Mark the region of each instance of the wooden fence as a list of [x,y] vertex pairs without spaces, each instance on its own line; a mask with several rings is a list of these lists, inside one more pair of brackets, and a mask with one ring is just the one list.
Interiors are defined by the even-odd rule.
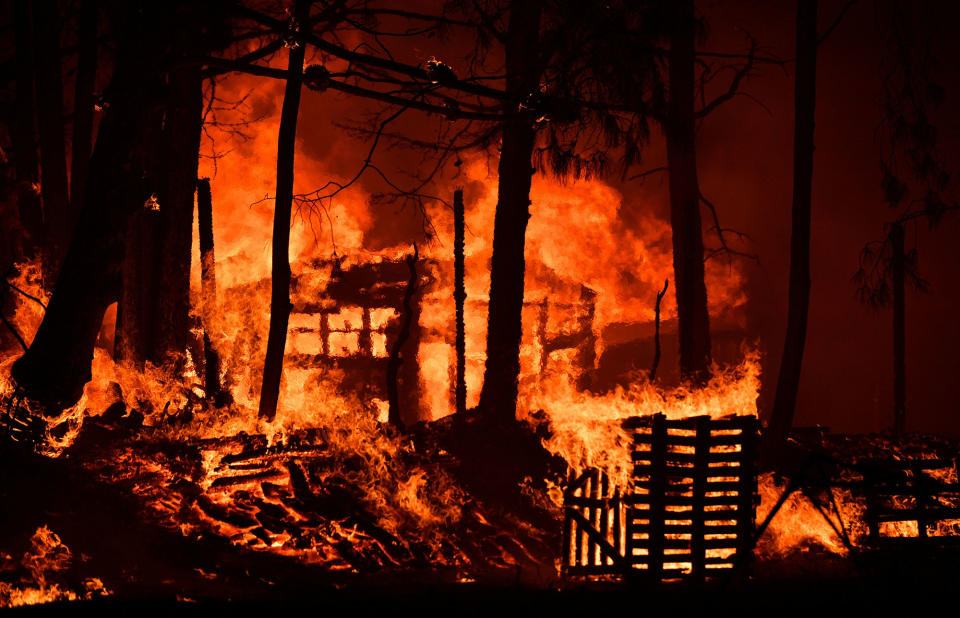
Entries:
[[563,568],[565,575],[586,576],[594,575],[643,576],[658,580],[684,577],[705,578],[717,570],[728,569],[749,558],[757,500],[757,478],[756,459],[759,425],[756,417],[735,417],[716,421],[707,416],[668,421],[663,415],[631,418],[623,426],[634,435],[633,472],[630,488],[614,488],[602,471],[589,469],[570,481],[566,489],[563,546]]

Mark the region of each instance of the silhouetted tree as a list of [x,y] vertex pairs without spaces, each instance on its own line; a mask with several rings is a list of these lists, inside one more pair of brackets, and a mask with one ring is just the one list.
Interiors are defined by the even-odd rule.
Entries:
[[[77,401],[90,374],[93,349],[107,306],[119,298],[130,219],[152,202],[151,197],[162,192],[163,173],[157,160],[169,152],[158,153],[157,144],[163,144],[164,112],[171,111],[170,122],[175,122],[176,110],[168,110],[167,84],[171,60],[170,45],[178,33],[208,50],[224,45],[222,10],[214,3],[199,6],[192,19],[184,19],[185,3],[156,5],[117,3],[111,5],[116,60],[110,83],[105,93],[106,111],[100,125],[89,169],[81,215],[43,319],[29,350],[13,364],[12,375],[22,392],[53,414]],[[195,152],[192,163],[195,175]]]
[[924,222],[932,229],[937,227],[946,214],[960,209],[956,202],[956,183],[939,151],[938,132],[931,119],[932,110],[945,102],[947,90],[934,79],[938,58],[927,32],[938,17],[935,10],[926,5],[911,5],[895,0],[879,3],[883,35],[890,53],[882,61],[881,120],[877,133],[882,151],[880,182],[886,207],[897,214],[886,226],[883,239],[867,243],[860,255],[859,267],[854,277],[859,299],[875,309],[893,303],[893,428],[898,435],[906,430],[906,283],[919,291],[926,291],[929,285],[918,272],[918,247],[905,248],[905,232],[909,225]]
[[[289,241],[293,194],[295,140],[300,101],[306,43],[298,38],[292,38],[291,43],[278,138],[277,179],[273,226],[270,323],[263,375],[263,380],[258,413],[260,417],[271,419],[276,415],[283,365],[283,360],[290,309],[290,290]],[[306,28],[312,2],[305,0],[296,0],[293,17],[293,29]]]
[[63,93],[60,58],[61,52],[60,38],[61,24],[57,0],[41,0],[31,3],[34,20],[34,54],[36,65],[35,81],[41,164],[41,193],[46,234],[44,257],[45,276],[51,284],[66,251],[75,218],[70,208],[64,132]]
[[94,119],[95,89],[98,61],[98,26],[99,16],[97,0],[83,0],[80,5],[78,21],[78,54],[74,93],[73,132],[71,138],[70,207],[71,213],[80,213],[92,146]]
[[519,370],[519,355],[522,333],[521,317],[524,292],[524,261],[525,233],[530,214],[530,193],[534,139],[533,112],[516,103],[536,91],[540,75],[538,69],[538,44],[540,32],[541,4],[535,0],[512,0],[510,4],[509,21],[505,44],[506,90],[515,100],[504,104],[501,149],[498,171],[498,198],[495,216],[487,336],[486,361],[480,407],[502,422],[515,421]]
[[696,131],[695,116],[696,35],[698,23],[694,16],[694,0],[678,0],[671,4],[670,24],[669,89],[663,125],[667,146],[674,273],[678,315],[678,325],[681,377],[698,382],[706,381],[711,363],[709,316],[704,271],[704,252],[700,211],[700,193],[697,170],[695,140]]
[[791,240],[789,294],[786,335],[778,377],[775,398],[766,433],[767,452],[772,455],[781,443],[786,440],[792,425],[801,373],[808,319],[810,286],[810,235],[812,176],[813,172],[816,69],[817,43],[817,0],[798,0],[796,48],[794,153],[793,170],[793,193],[791,215]]
[[15,167],[17,209],[25,234],[23,241],[24,257],[30,258],[35,255],[43,241],[43,216],[40,198],[35,186],[39,181],[39,172],[36,143],[34,93],[34,75],[33,46],[31,34],[30,4],[28,0],[14,0],[12,13],[15,42],[15,95],[13,116],[11,124],[11,134]]

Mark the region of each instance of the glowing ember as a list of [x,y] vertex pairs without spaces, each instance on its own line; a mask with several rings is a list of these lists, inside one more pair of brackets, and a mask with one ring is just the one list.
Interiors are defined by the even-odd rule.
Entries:
[[[62,574],[69,569],[73,560],[72,552],[62,543],[59,537],[46,526],[40,526],[31,538],[31,548],[18,560],[8,555],[0,555],[0,569],[5,581],[0,581],[0,608],[39,604],[65,600],[87,599],[110,594],[98,578],[88,578],[81,581],[82,588],[78,590],[71,589]],[[17,577],[14,583],[9,583],[13,577]]]

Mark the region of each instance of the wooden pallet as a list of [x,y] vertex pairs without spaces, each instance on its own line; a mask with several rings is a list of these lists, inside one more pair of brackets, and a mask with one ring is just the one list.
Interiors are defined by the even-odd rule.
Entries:
[[896,461],[892,460],[860,462],[867,506],[865,514],[868,530],[868,543],[875,548],[925,550],[940,546],[944,547],[960,545],[960,534],[937,533],[944,522],[956,523],[960,533],[960,483],[941,480],[955,467],[955,461],[943,459],[912,459]]
[[657,580],[687,577],[702,579],[718,570],[729,569],[749,557],[757,500],[756,454],[759,425],[756,417],[737,417],[715,421],[707,416],[669,421],[662,415],[629,419],[624,425],[634,436],[632,484],[628,489],[614,488],[600,470],[588,470],[570,482],[565,493],[565,509],[563,569],[566,575],[597,575],[644,576]]

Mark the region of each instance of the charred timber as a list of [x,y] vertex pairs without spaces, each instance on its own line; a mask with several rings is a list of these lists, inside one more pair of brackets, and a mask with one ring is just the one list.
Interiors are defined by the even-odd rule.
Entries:
[[660,324],[661,310],[661,303],[666,294],[669,283],[669,279],[665,279],[664,287],[657,295],[655,305],[655,323],[654,340],[655,348],[653,360],[649,376],[650,381],[655,380],[661,357]]
[[[390,351],[386,371],[387,390],[389,410],[388,415],[388,422],[395,427],[402,427],[399,382],[399,374],[402,364],[408,359],[404,357],[404,346],[410,338],[412,325],[414,321],[414,310],[412,302],[417,292],[419,276],[417,272],[418,252],[416,245],[414,245],[414,252],[407,256],[406,260],[409,271],[409,277],[402,307],[402,324],[396,340]],[[414,359],[416,354],[414,350]]]

